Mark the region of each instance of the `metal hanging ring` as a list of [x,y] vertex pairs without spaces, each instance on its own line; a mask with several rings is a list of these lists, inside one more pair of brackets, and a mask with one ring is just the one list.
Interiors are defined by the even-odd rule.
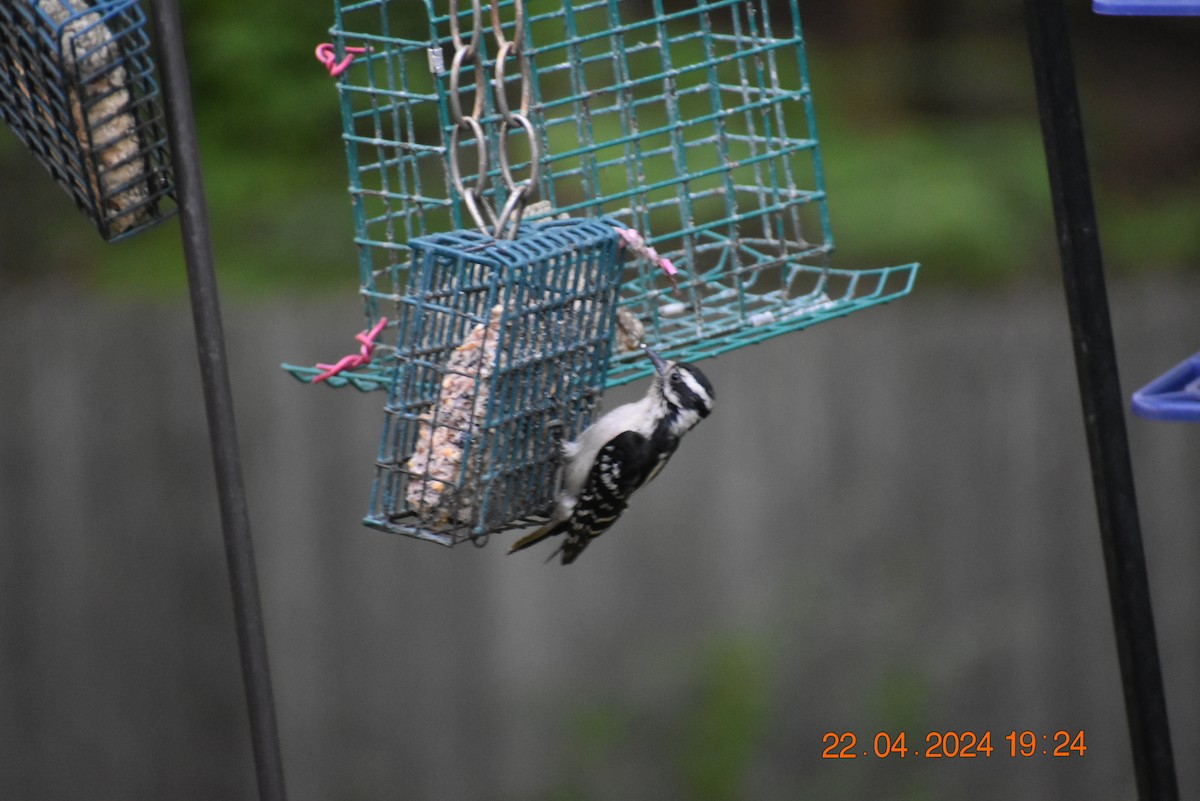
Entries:
[[[540,161],[535,130],[529,118],[522,114],[511,114],[509,120],[517,126],[523,128],[529,138],[530,154],[530,176],[521,183],[530,187],[536,187],[540,176]],[[513,177],[510,166],[506,147],[502,144],[500,151],[500,166],[503,179],[510,191],[516,188],[518,184]]]
[[[452,117],[456,123],[460,123],[467,117],[462,112],[460,92],[462,66],[465,59],[472,57],[468,50],[460,49],[455,52],[451,65],[448,95],[447,99]],[[470,117],[477,119],[483,116],[485,96],[485,82],[483,72],[477,63],[474,67],[475,91],[474,105]]]
[[483,233],[491,235],[495,238],[499,238],[494,233],[498,228],[498,219],[491,203],[482,203],[480,206],[481,216],[486,219],[479,225],[480,229]]
[[464,44],[459,23],[458,0],[450,0],[449,7],[449,25],[452,41],[456,51],[468,51],[471,57],[475,57],[482,34],[482,8],[479,0],[472,0],[472,37],[469,46]]
[[[449,160],[450,176],[453,187],[467,206],[469,212],[480,229],[486,232],[488,227],[478,207],[477,198],[481,197],[487,185],[489,167],[487,145],[482,127],[474,117],[465,117],[452,129],[449,146]],[[475,138],[478,167],[478,173],[474,187],[469,189],[464,186],[458,159],[458,152],[460,133],[466,127]]]
[[[468,189],[463,192],[461,196],[464,203],[470,215],[481,232],[490,236],[493,228],[485,218],[481,212],[481,208],[477,198],[476,190],[472,189]],[[486,211],[490,212],[490,208],[485,204],[481,207]]]
[[491,7],[491,13],[493,32],[494,37],[499,47],[503,48],[509,41],[519,50],[523,43],[525,27],[525,15],[524,0],[515,0],[513,5],[515,14],[512,40],[507,40],[503,33],[499,11],[500,3],[493,0]]
[[[528,198],[536,192],[540,173],[540,161],[534,128],[529,118],[521,114],[511,114],[509,127],[521,127],[528,137],[530,146],[530,175],[525,180],[518,183],[514,178],[509,161],[507,142],[502,143],[500,150],[500,164],[502,177],[509,194],[496,222],[494,237],[514,238]],[[506,235],[504,230],[511,225],[511,229]]]
[[514,116],[509,107],[505,84],[506,80],[505,61],[514,51],[517,55],[521,76],[520,88],[521,92],[520,107],[520,115],[528,115],[531,101],[531,82],[528,77],[528,66],[527,59],[524,53],[518,50],[515,42],[509,41],[500,45],[496,58],[495,65],[494,92],[497,110],[506,123],[510,126],[514,124]]
[[[521,184],[511,190],[500,214],[495,223],[493,236],[497,239],[503,238],[514,239],[516,235],[525,208],[527,197],[530,193],[530,184]],[[511,226],[506,234],[504,229],[510,226],[511,219]]]

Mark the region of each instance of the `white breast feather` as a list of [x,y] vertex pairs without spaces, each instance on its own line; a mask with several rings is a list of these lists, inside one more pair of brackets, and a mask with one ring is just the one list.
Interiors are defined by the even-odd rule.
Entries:
[[562,486],[555,515],[557,519],[565,519],[571,515],[600,449],[612,439],[628,429],[649,437],[659,416],[655,408],[658,400],[651,394],[637,401],[625,404],[610,411],[586,429],[578,440],[564,444],[563,449],[566,465]]

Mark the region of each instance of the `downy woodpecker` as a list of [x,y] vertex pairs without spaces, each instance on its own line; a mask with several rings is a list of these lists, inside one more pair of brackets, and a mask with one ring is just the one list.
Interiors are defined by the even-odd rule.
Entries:
[[712,411],[715,394],[712,386],[701,370],[690,364],[665,361],[648,348],[643,348],[658,372],[644,398],[613,409],[587,428],[577,440],[563,444],[564,467],[562,485],[554,512],[546,524],[515,542],[509,552],[521,550],[552,536],[566,535],[562,545],[550,558],[562,551],[562,564],[571,564],[593,539],[608,530],[623,512],[632,494],[657,476],[676,449],[682,436]]

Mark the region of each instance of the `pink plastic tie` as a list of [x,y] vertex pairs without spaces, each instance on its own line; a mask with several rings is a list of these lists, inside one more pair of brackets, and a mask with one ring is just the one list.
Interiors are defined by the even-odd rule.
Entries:
[[387,318],[382,318],[370,329],[361,332],[354,337],[362,344],[358,353],[347,355],[334,364],[317,363],[317,369],[324,371],[313,378],[312,383],[318,383],[339,374],[345,370],[356,369],[370,363],[375,346],[375,341],[379,334],[387,323]]
[[655,248],[647,243],[640,233],[630,228],[616,228],[619,234],[632,253],[651,262],[665,273],[674,291],[678,291],[678,282],[676,277],[678,270],[670,259],[659,255]]
[[346,55],[340,62],[336,60],[336,53],[333,45],[329,43],[320,43],[315,50],[316,59],[324,65],[332,77],[338,77],[349,67],[355,56],[368,52],[368,48],[362,47],[345,47]]

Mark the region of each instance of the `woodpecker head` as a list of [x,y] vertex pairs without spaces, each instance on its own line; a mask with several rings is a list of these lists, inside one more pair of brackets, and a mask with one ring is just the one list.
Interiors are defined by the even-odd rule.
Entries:
[[691,364],[664,360],[648,347],[644,347],[644,351],[654,364],[658,374],[650,391],[658,396],[666,410],[672,433],[678,436],[689,430],[712,411],[715,395],[714,389],[708,379],[698,368]]

